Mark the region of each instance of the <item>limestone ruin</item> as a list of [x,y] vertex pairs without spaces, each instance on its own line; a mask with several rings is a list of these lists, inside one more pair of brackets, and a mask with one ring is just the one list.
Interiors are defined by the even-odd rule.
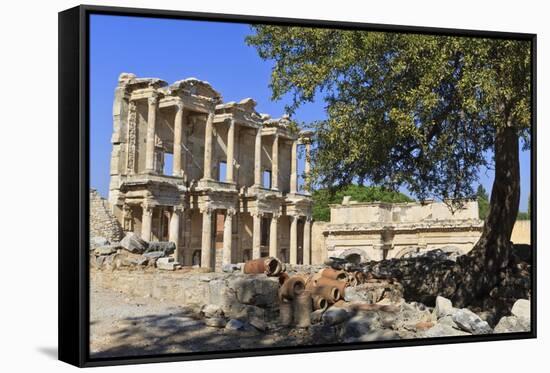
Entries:
[[477,201],[465,201],[459,210],[452,212],[445,203],[433,201],[401,203],[362,203],[346,200],[341,205],[331,205],[331,222],[323,227],[322,233],[325,237],[322,246],[326,247],[326,256],[346,259],[358,262],[375,261],[419,255],[438,249],[450,254],[462,255],[471,250],[480,237],[483,227],[483,221],[479,219]]
[[225,264],[236,263],[269,255],[293,264],[311,264],[311,198],[304,188],[299,188],[298,161],[298,147],[304,147],[306,153],[304,170],[307,178],[309,170],[310,132],[294,131],[288,116],[273,120],[269,115],[256,113],[256,102],[250,98],[237,102],[223,103],[221,96],[209,83],[192,78],[178,81],[170,85],[158,78],[138,78],[134,74],[122,73],[119,78],[113,105],[113,126],[109,197],[112,212],[126,232],[134,232],[146,241],[170,241],[176,244],[175,259],[183,265],[194,265],[219,270]]

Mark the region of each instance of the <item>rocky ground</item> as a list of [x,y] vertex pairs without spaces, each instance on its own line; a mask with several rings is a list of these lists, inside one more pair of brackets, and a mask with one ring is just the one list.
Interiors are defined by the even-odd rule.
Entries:
[[311,316],[312,325],[307,328],[281,327],[276,319],[267,322],[246,318],[226,319],[219,307],[212,305],[182,305],[161,299],[129,297],[122,293],[92,286],[91,293],[91,352],[94,357],[122,356],[248,349],[256,348],[335,343],[366,342],[380,340],[454,336],[465,336],[476,334],[529,331],[529,300],[517,301],[510,316],[503,317],[494,329],[469,309],[455,309],[449,300],[439,297],[433,309],[420,303],[399,301],[395,303],[385,299],[366,309],[361,309],[365,302],[355,300],[336,304],[324,312],[314,311]]
[[[321,344],[334,344],[385,340],[459,336],[530,331],[530,260],[519,255],[526,251],[514,253],[500,283],[482,303],[459,309],[448,299],[442,296],[433,296],[437,283],[425,280],[432,269],[449,270],[442,277],[452,286],[454,259],[436,251],[422,257],[355,265],[337,261],[329,264],[333,271],[345,273],[346,286],[338,300],[332,300],[328,309],[312,311],[312,300],[308,294],[308,306],[300,308],[297,293],[288,300],[281,289],[291,283],[291,279],[301,279],[308,293],[314,294],[315,281],[321,281],[326,265],[315,266],[287,265],[278,278],[250,272],[240,265],[232,265],[216,276],[198,273],[193,275],[193,269],[184,269],[169,257],[174,248],[168,243],[148,244],[131,235],[114,245],[103,242],[93,248],[90,257],[92,270],[116,273],[131,269],[138,278],[129,282],[130,290],[139,287],[139,273],[157,273],[155,280],[164,273],[188,272],[199,281],[190,286],[182,276],[155,284],[159,289],[168,286],[179,290],[203,286],[204,292],[208,288],[209,297],[190,297],[203,304],[185,303],[180,295],[165,300],[157,295],[169,292],[152,291],[145,296],[131,296],[132,292],[117,291],[91,282],[91,352],[94,357],[104,357],[237,350]],[[121,277],[114,275],[116,283],[122,282]]]

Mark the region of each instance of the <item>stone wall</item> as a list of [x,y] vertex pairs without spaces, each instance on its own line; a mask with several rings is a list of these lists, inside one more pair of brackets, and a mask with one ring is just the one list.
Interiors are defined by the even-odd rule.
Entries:
[[120,270],[112,271],[91,269],[90,274],[90,280],[93,285],[118,291],[129,296],[140,297],[148,297],[179,302],[183,305],[195,304],[200,305],[212,304],[221,308],[226,316],[235,317],[244,312],[251,312],[263,314],[267,317],[272,317],[278,310],[277,292],[279,285],[278,278],[264,275],[247,275],[240,273],[213,273],[185,272],[181,271],[167,272],[153,269],[147,270]]
[[123,236],[123,230],[115,216],[111,213],[108,202],[94,189],[90,189],[90,237],[103,237],[111,242],[120,241]]
[[323,234],[327,227],[331,223],[327,222],[316,222],[318,221],[312,223],[311,253],[312,251],[311,259],[311,263],[314,265],[321,264],[327,259],[326,240]]

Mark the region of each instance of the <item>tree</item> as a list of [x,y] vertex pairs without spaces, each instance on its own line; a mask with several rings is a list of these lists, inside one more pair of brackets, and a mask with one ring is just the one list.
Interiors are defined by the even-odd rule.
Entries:
[[[520,191],[519,174],[519,139],[523,138],[525,148],[530,146],[531,64],[530,41],[346,30],[256,25],[246,42],[256,48],[261,58],[274,61],[270,85],[274,100],[289,94],[292,99],[286,110],[291,114],[301,105],[322,96],[326,104],[327,119],[310,124],[315,131],[311,182],[329,188],[337,188],[352,184],[355,179],[365,180],[394,190],[403,185],[420,200],[433,196],[457,205],[462,198],[474,195],[472,188],[481,166],[494,166],[495,178],[482,236],[471,252],[460,259],[463,281],[452,297],[460,303],[484,295],[499,282],[499,272],[507,265],[511,234],[518,211]],[[486,156],[491,151],[494,155],[493,159]]]
[[404,194],[379,187],[373,186],[365,186],[352,184],[341,189],[334,193],[332,193],[327,189],[314,190],[312,193],[313,205],[313,209],[312,213],[313,217],[316,221],[330,221],[330,204],[340,204],[345,196],[350,196],[353,201],[364,202],[385,202],[389,203],[410,202],[414,201]]
[[487,217],[489,206],[489,198],[485,189],[482,184],[479,184],[476,194],[478,205],[479,214],[479,218],[483,220]]

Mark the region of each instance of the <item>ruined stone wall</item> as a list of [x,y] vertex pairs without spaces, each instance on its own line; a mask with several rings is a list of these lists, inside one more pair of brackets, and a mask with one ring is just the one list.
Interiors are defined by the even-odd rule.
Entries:
[[264,313],[268,316],[278,310],[278,300],[277,293],[279,286],[278,278],[264,275],[252,275],[219,273],[175,272],[163,272],[156,270],[149,271],[139,270],[119,270],[115,271],[101,270],[90,270],[90,282],[95,286],[111,289],[122,293],[126,296],[145,297],[175,301],[181,304],[196,304],[200,305],[211,304],[220,307],[228,317],[234,317],[244,311],[254,311],[254,313]]
[[312,253],[311,258],[313,266],[314,265],[323,263],[327,257],[327,253],[325,239],[323,232],[329,224],[328,222],[313,222],[312,226],[311,243],[311,249]]
[[99,195],[99,193],[94,189],[90,189],[90,237],[103,237],[112,242],[115,241],[120,241],[123,235],[123,230],[118,221],[111,212],[107,201]]

